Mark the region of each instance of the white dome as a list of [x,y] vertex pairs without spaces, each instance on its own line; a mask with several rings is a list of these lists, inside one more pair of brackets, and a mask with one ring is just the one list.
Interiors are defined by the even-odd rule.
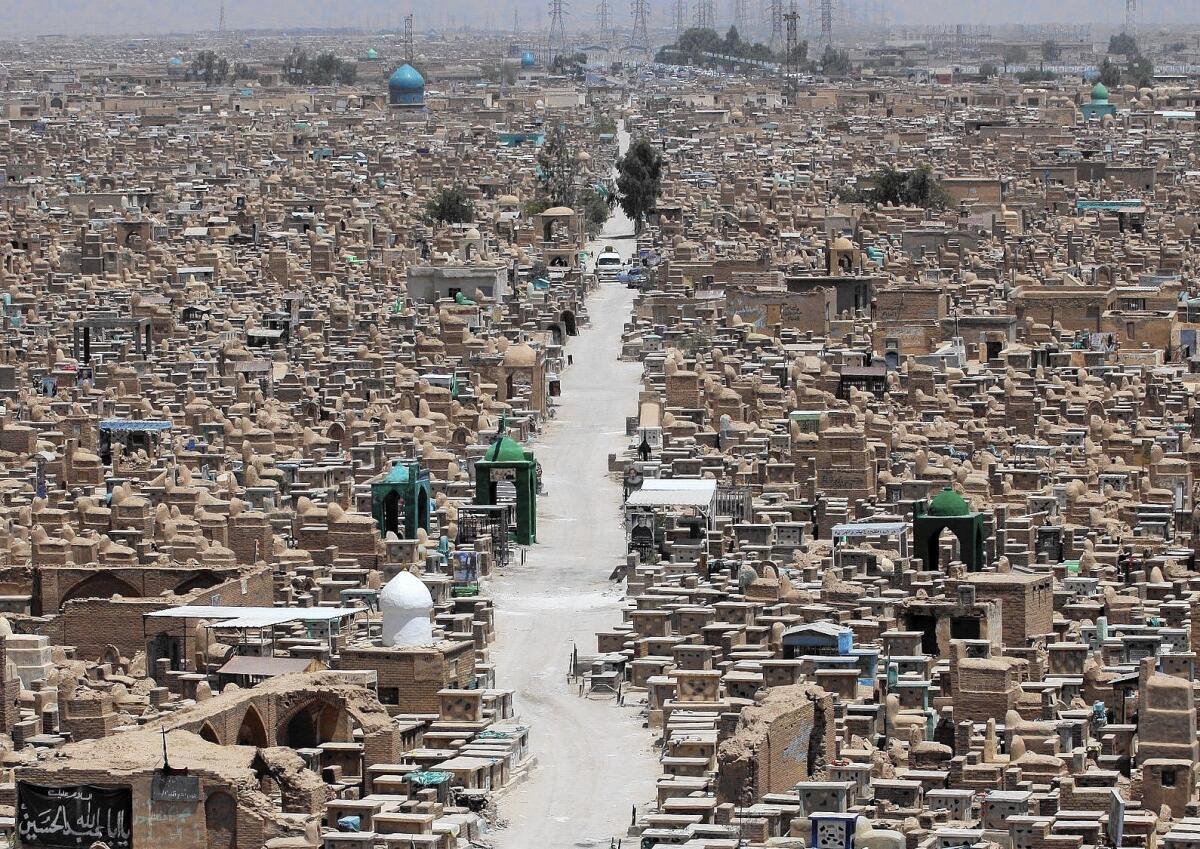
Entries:
[[433,642],[431,618],[433,607],[432,596],[423,582],[409,571],[401,571],[381,589],[379,600],[383,627],[382,632],[383,646],[406,646],[425,645]]

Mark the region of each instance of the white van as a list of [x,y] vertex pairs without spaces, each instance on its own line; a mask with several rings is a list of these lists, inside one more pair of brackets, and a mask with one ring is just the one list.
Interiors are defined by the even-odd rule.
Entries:
[[595,266],[596,275],[603,281],[614,281],[625,262],[619,253],[611,246],[605,246],[597,256]]

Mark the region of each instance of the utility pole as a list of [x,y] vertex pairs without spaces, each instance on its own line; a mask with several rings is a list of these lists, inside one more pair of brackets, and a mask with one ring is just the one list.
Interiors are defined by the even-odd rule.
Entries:
[[224,0],[221,0],[219,10],[218,33],[223,34],[225,31],[225,4]]
[[630,48],[644,53],[649,53],[650,45],[647,22],[649,15],[650,0],[632,0],[632,9],[633,25]]
[[564,19],[566,6],[565,0],[550,0],[549,4],[551,16],[547,41],[547,51],[546,62],[547,68],[551,65],[556,57],[565,51],[566,44],[565,25]]
[[413,20],[413,15],[410,13],[404,17],[404,32],[405,60],[407,64],[412,65],[414,60],[414,43]]
[[1137,33],[1137,0],[1126,0],[1125,7],[1125,25],[1124,29],[1125,33],[1135,38]]

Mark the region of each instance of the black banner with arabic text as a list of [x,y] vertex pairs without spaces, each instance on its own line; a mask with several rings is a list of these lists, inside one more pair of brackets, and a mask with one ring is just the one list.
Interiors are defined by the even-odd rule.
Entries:
[[85,849],[100,840],[112,849],[132,849],[132,793],[129,787],[114,788],[83,785],[65,787],[45,787],[18,782],[17,828],[21,843],[72,849]]

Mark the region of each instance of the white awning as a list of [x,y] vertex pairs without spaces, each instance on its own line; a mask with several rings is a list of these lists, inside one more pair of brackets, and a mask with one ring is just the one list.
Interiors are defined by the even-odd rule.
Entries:
[[908,526],[906,522],[876,522],[874,523],[861,523],[839,524],[833,527],[832,534],[833,538],[846,537],[893,536],[904,534]]
[[630,493],[625,505],[632,507],[678,507],[711,508],[716,494],[716,481],[711,479],[646,479],[640,489]]
[[361,612],[364,608],[331,607],[297,608],[250,607],[185,605],[147,613],[147,617],[182,619],[203,619],[218,620],[220,627],[244,628],[263,627],[290,622],[328,621],[353,616]]

